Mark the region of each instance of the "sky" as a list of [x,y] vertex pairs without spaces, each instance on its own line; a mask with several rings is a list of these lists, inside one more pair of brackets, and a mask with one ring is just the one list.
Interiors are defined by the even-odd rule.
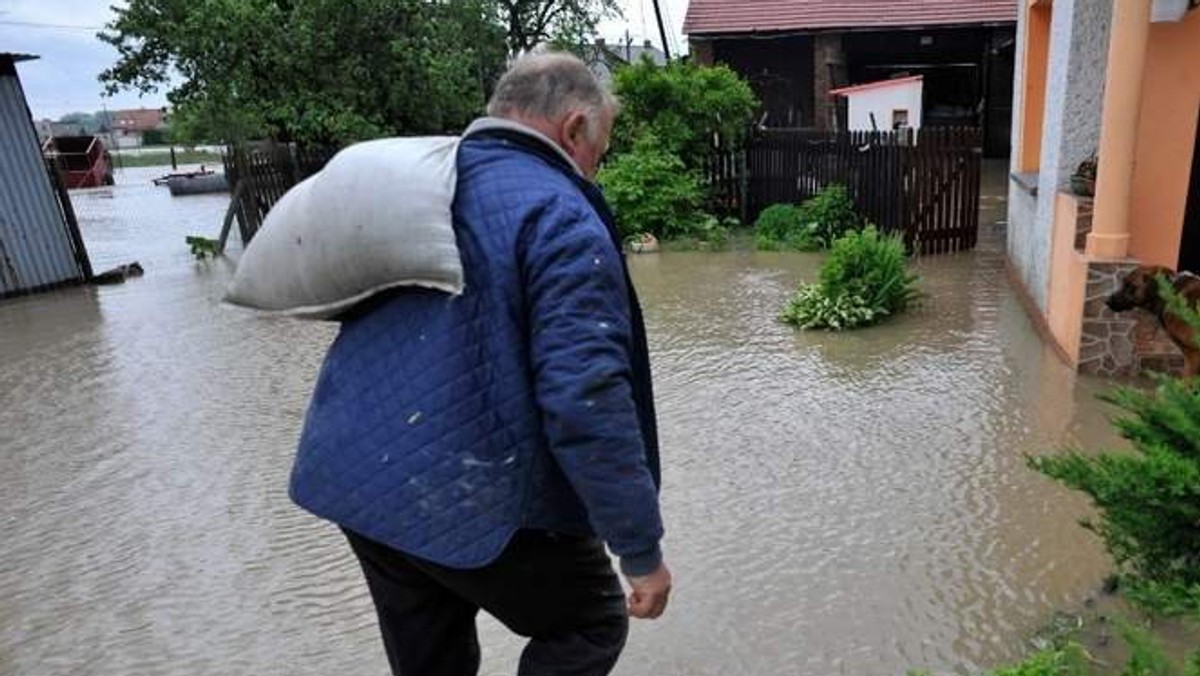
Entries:
[[[94,37],[96,33],[112,16],[111,4],[123,4],[123,0],[0,0],[0,52],[30,53],[40,56],[39,60],[21,63],[17,66],[34,119],[57,119],[66,113],[144,107],[160,107],[166,104],[165,91],[141,96],[135,91],[121,92],[112,97],[104,97],[97,77],[100,72],[114,63],[117,57],[116,50]],[[606,20],[598,28],[598,33],[612,43],[622,39],[627,29],[635,44],[650,38],[656,45],[660,43],[651,0],[621,0],[624,18]],[[688,0],[660,0],[674,55],[686,46],[681,30]]]

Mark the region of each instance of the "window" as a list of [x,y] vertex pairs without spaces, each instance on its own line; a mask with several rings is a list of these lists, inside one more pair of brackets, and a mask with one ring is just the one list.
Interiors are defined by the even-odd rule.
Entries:
[[892,112],[892,119],[891,128],[894,130],[909,128],[909,111],[906,109],[894,109]]

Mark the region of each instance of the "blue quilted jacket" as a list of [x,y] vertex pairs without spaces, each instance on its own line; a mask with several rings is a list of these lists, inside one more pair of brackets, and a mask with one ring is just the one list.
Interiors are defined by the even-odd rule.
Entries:
[[659,565],[662,528],[658,503],[658,449],[644,327],[610,214],[600,194],[556,149],[525,133],[497,129],[469,134],[460,146],[454,220],[467,286],[460,297],[406,288],[346,317],[325,359],[305,421],[291,480],[291,498],[312,513],[411,555],[456,568],[480,567],[496,559],[516,530],[529,528],[600,537],[619,558],[626,574],[643,575]]

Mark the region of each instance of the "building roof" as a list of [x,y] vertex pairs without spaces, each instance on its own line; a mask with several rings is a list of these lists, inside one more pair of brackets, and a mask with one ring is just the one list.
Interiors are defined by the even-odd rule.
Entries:
[[148,131],[161,128],[165,121],[165,114],[162,109],[140,109],[118,110],[112,113],[112,126],[116,129],[128,131]]
[[632,64],[639,62],[644,54],[648,56],[653,63],[660,66],[666,65],[667,61],[665,53],[647,41],[640,45],[619,43],[606,45],[606,51],[621,62]]
[[20,62],[39,59],[40,57],[36,55],[22,53],[0,52],[0,61]]
[[690,0],[684,24],[684,32],[689,35],[730,34],[838,29],[863,29],[1006,23],[1014,23],[1017,19],[1017,0]]
[[906,85],[920,82],[924,79],[922,75],[903,77],[877,81],[855,85],[834,89],[829,92],[830,95],[844,96],[870,90],[881,89],[901,85]]

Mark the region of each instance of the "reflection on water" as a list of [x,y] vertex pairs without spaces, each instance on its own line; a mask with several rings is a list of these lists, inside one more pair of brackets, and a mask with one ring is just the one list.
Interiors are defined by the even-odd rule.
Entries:
[[[1102,384],[1076,378],[1038,341],[1006,281],[998,247],[985,245],[978,253],[922,259],[925,300],[919,309],[884,326],[850,334],[799,333],[776,322],[776,313],[798,280],[814,276],[816,256],[740,253],[637,257],[631,265],[647,311],[662,417],[668,557],[679,584],[668,619],[636,625],[618,674],[899,674],[913,666],[961,674],[1016,657],[1022,638],[1055,607],[1081,600],[1108,568],[1100,549],[1075,523],[1085,504],[1025,469],[1023,456],[1068,443],[1114,444],[1095,394]],[[0,537],[0,674],[385,674],[386,666],[364,584],[337,532],[294,508],[286,498],[286,477],[306,400],[333,329],[328,325],[261,320],[218,305],[231,263],[194,263],[182,239],[188,234],[216,235],[227,196],[170,197],[147,182],[157,170],[127,170],[114,188],[74,194],[96,269],[139,259],[147,275],[120,287],[72,290],[0,304]],[[485,674],[511,674],[521,644],[484,619]]]

